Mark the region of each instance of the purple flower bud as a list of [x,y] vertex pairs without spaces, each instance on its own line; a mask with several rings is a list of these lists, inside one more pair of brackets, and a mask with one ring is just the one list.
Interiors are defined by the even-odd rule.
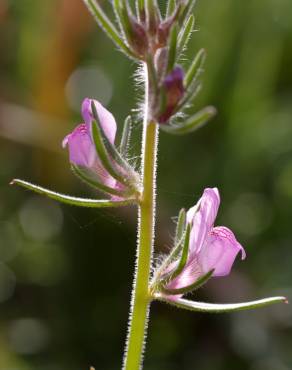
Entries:
[[145,28],[145,26],[136,20],[136,18],[131,15],[129,18],[130,22],[131,30],[130,28],[129,42],[139,57],[143,59],[147,53],[149,48],[149,43],[147,34]]
[[75,165],[85,167],[105,185],[113,187],[117,189],[121,189],[121,185],[111,176],[108,173],[104,168],[96,152],[96,150],[91,133],[91,123],[93,119],[93,116],[91,108],[91,103],[94,102],[101,126],[105,134],[111,143],[114,143],[117,128],[115,119],[112,114],[103,107],[98,101],[87,98],[82,102],[82,115],[85,123],[80,124],[68,135],[64,139],[62,145],[64,149],[68,145],[70,162]]
[[170,31],[172,27],[177,20],[180,13],[180,6],[181,5],[177,6],[173,14],[160,23],[158,27],[157,34],[158,43],[159,47],[163,47],[167,44]]
[[[206,188],[199,202],[187,212],[187,221],[191,226],[188,260],[182,272],[175,278],[166,285],[166,289],[180,289],[195,283],[198,279],[212,270],[214,270],[212,276],[216,277],[221,276],[225,276],[229,274],[237,254],[240,252],[243,260],[246,256],[245,251],[236,239],[232,231],[223,226],[214,227],[214,223],[216,218],[220,202],[220,196],[217,188]],[[168,269],[174,269],[178,262],[174,262]]]
[[183,84],[184,76],[184,72],[181,66],[176,66],[166,77],[164,81],[163,86],[165,91],[166,99],[166,106],[164,112],[160,115],[159,119],[159,123],[165,123],[169,120],[173,113],[177,105],[183,96],[185,91]]
[[173,89],[175,88],[183,92],[184,90],[183,86],[184,72],[181,66],[176,66],[171,73],[167,75],[164,82],[164,86],[168,89]]

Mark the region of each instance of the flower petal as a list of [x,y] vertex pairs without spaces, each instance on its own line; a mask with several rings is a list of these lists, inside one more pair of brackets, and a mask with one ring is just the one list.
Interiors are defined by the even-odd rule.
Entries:
[[220,197],[219,192],[217,188],[206,188],[202,196],[198,202],[194,207],[190,208],[187,214],[187,222],[192,224],[192,228],[190,238],[190,255],[197,253],[199,253],[206,239],[210,233],[213,227],[217,214],[220,203]]
[[68,145],[69,152],[70,162],[74,164],[90,168],[93,167],[97,159],[96,151],[91,139],[90,135],[88,131],[88,127],[84,124],[79,124],[73,131],[73,132],[66,136],[61,144],[64,148]]
[[243,248],[238,242],[235,237],[232,231],[225,227],[222,226],[213,228],[213,229],[205,244],[201,250],[198,255],[198,261],[204,273],[208,272],[212,269],[215,269],[213,276],[224,276],[229,274],[237,254],[241,251],[243,260],[246,256],[245,252]]
[[92,102],[94,102],[99,120],[102,128],[103,129],[105,134],[108,139],[112,144],[114,143],[117,129],[117,127],[115,119],[111,113],[105,108],[96,100],[88,98],[83,99],[82,108],[82,115],[85,122],[88,127],[90,127],[93,119],[93,116],[91,106]]

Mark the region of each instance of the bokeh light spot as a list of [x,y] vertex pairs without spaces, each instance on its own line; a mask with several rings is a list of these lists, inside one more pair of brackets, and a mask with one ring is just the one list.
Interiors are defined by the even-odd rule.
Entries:
[[68,80],[65,89],[66,97],[71,108],[77,112],[80,112],[80,108],[82,101],[85,97],[93,98],[99,100],[102,104],[106,106],[110,102],[112,95],[112,83],[108,76],[97,66],[78,67],[71,75]]
[[61,230],[63,222],[63,215],[61,209],[57,203],[48,200],[43,198],[37,197],[30,197],[24,204],[20,210],[19,215],[21,225],[26,235],[33,239],[37,241],[48,241],[57,236]]
[[68,271],[68,263],[66,255],[61,247],[57,245],[47,244],[43,244],[41,248],[37,245],[33,246],[29,246],[25,251],[22,256],[22,276],[24,281],[31,283],[37,284],[41,286],[51,286],[57,283],[65,276]]
[[49,341],[49,334],[47,328],[42,321],[32,318],[22,318],[24,319],[19,319],[12,322],[9,329],[9,338],[10,344],[14,351],[21,354],[34,354],[39,352],[45,348]]

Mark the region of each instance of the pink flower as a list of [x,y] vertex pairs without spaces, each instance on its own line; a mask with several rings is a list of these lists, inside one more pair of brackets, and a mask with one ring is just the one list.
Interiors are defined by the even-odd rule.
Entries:
[[[226,227],[222,226],[213,227],[216,218],[220,202],[220,196],[217,188],[207,188],[196,205],[188,210],[187,215],[187,221],[191,226],[189,246],[189,252],[187,262],[181,273],[166,285],[166,289],[180,289],[193,284],[202,276],[213,270],[212,277],[225,276],[229,274],[237,254],[240,252],[243,260],[246,256],[245,251],[236,239],[232,231]],[[177,267],[177,263],[170,268]]]
[[79,124],[71,133],[64,138],[62,145],[64,148],[68,145],[70,162],[75,165],[85,168],[101,182],[106,185],[120,190],[123,186],[117,182],[104,168],[97,154],[91,133],[91,123],[94,118],[93,117],[91,106],[92,102],[95,104],[97,114],[102,128],[106,136],[111,143],[114,144],[117,127],[116,122],[112,114],[107,110],[97,101],[92,99],[86,98],[82,104],[82,114],[84,121],[84,123]]

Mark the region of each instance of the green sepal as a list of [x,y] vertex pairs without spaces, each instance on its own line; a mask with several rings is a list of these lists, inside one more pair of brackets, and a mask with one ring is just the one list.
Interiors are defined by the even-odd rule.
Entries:
[[167,73],[170,73],[173,69],[176,62],[177,56],[177,49],[178,29],[176,23],[171,29],[169,38],[168,51],[168,56]]
[[[191,226],[192,225],[188,224],[182,240],[178,246],[179,253],[181,251],[180,259],[178,264],[176,268],[168,273],[164,275],[158,283],[158,287],[157,285],[159,291],[166,292],[167,288],[165,288],[166,285],[177,277],[183,270],[187,262],[188,257],[189,253],[189,245]],[[174,257],[171,258],[174,259]]]
[[168,0],[166,12],[166,18],[170,17],[174,12],[176,8],[176,0]]
[[139,19],[142,23],[144,23],[146,18],[145,1],[146,0],[136,0],[136,7],[137,15]]
[[190,231],[191,233],[191,224],[187,224],[187,226],[184,235],[182,245],[182,250],[180,260],[176,269],[169,275],[169,279],[170,281],[174,279],[181,273],[185,266],[186,265],[189,253]]
[[132,128],[132,121],[131,116],[128,116],[125,120],[123,130],[119,148],[119,152],[120,152],[122,157],[126,157],[127,155],[130,141]]
[[191,14],[185,24],[183,28],[179,34],[178,39],[178,47],[177,45],[178,51],[178,58],[186,48],[187,45],[193,31],[195,20],[194,16]]
[[178,244],[182,237],[186,227],[186,213],[185,209],[181,209],[179,213],[178,218],[175,235],[174,245]]
[[197,54],[194,59],[187,72],[184,79],[184,85],[187,90],[197,79],[201,73],[202,71],[202,67],[205,61],[206,57],[206,53],[205,49],[201,49]]
[[[181,230],[179,233],[182,233],[180,238],[173,248],[170,253],[158,269],[155,274],[152,285],[153,291],[160,291],[162,287],[163,287],[170,281],[180,274],[184,267],[187,261],[189,249],[189,242],[191,227],[189,223],[186,229]],[[180,260],[175,270],[172,270],[167,273],[162,273],[170,264],[178,259],[180,254]],[[182,220],[183,216],[183,209],[180,213]],[[181,225],[183,222],[181,219]]]
[[[111,176],[123,184],[137,191],[139,178],[127,162],[121,155],[117,149],[111,144],[104,132],[100,123],[99,119],[94,102],[92,102],[91,105],[92,113],[95,120],[92,123],[92,133],[93,139],[96,149],[102,163],[105,168]],[[116,165],[116,164],[125,170],[123,174]]]
[[150,33],[154,34],[156,31],[161,19],[161,16],[159,7],[157,3],[157,0],[145,0],[146,6],[146,15],[148,26]]
[[240,311],[265,307],[273,304],[280,303],[288,303],[288,302],[286,297],[271,297],[253,301],[241,303],[227,304],[217,304],[207,303],[192,301],[185,299],[181,298],[171,299],[165,296],[159,294],[155,294],[154,298],[160,301],[167,303],[176,307],[186,309],[192,311],[198,312],[217,313],[223,313]]
[[[170,253],[159,268],[157,272],[157,276],[161,276],[161,275],[163,272],[163,270],[178,258],[180,253],[181,253],[183,245],[183,240],[184,236],[183,236],[181,241],[176,245],[173,247]],[[166,274],[166,276],[169,276],[169,274]]]
[[165,125],[161,125],[161,129],[166,132],[171,134],[178,135],[182,135],[187,134],[193,132],[198,129],[205,125],[209,120],[215,116],[217,112],[215,108],[213,106],[209,106],[204,108],[189,118],[184,122],[181,124]]
[[161,288],[161,292],[168,295],[181,295],[192,292],[193,291],[201,287],[202,286],[211,278],[214,271],[214,269],[213,269],[196,280],[194,283],[182,288],[174,289],[169,289],[165,287],[163,287]]
[[15,179],[9,184],[13,185],[15,184],[35,192],[39,194],[44,195],[50,198],[61,202],[67,204],[80,207],[95,208],[101,208],[118,207],[132,205],[137,202],[133,199],[129,199],[118,201],[104,200],[100,200],[83,198],[75,197],[59,193],[34,184],[28,182],[23,180]]
[[87,173],[86,168],[83,168],[74,164],[71,164],[71,168],[74,174],[78,177],[84,182],[88,185],[104,193],[117,196],[123,198],[129,198],[132,194],[133,196],[133,192],[131,193],[128,191],[120,191],[116,189],[107,186],[96,179],[94,179],[90,176]]
[[85,4],[99,25],[104,31],[112,40],[128,57],[136,59],[135,55],[132,51],[126,44],[121,36],[115,27],[103,11],[99,4],[94,0],[83,0]]
[[107,151],[101,136],[101,132],[99,127],[96,121],[92,121],[92,132],[93,142],[94,142],[97,154],[107,172],[115,179],[126,186],[130,185],[129,184],[127,179],[117,168],[112,162],[112,160],[109,155]]
[[183,245],[183,238],[182,236],[182,241],[174,246],[171,251],[170,253],[155,272],[151,285],[150,290],[154,291],[155,292],[160,289],[159,287],[169,281],[169,274],[172,272],[163,275],[163,271],[173,262],[178,258],[180,253],[181,253]]
[[116,163],[127,171],[133,171],[133,170],[126,160],[123,158],[121,154],[116,148],[108,139],[100,123],[100,122],[94,102],[92,100],[91,104],[91,108],[94,119],[99,131],[99,133],[106,151],[107,151],[111,158],[113,158]]

